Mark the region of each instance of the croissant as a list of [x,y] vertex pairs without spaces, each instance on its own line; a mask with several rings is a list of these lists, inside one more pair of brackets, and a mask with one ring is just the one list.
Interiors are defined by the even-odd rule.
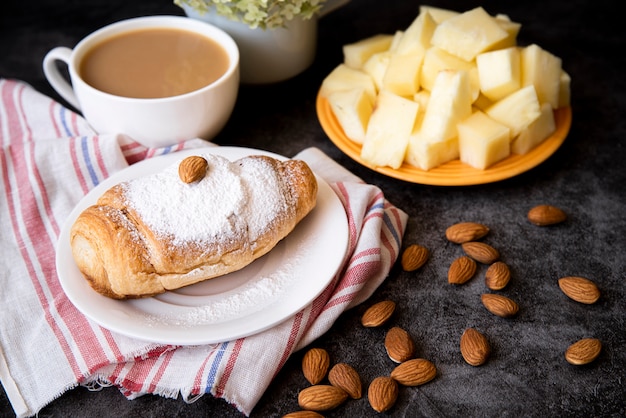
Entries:
[[233,162],[221,156],[207,154],[188,157],[157,173],[119,183],[102,194],[95,205],[88,207],[78,216],[70,231],[70,243],[73,257],[80,271],[94,290],[108,297],[118,299],[147,297],[216,277],[241,269],[271,250],[315,207],[318,185],[315,176],[305,162],[297,160],[282,161],[266,156],[248,156]]

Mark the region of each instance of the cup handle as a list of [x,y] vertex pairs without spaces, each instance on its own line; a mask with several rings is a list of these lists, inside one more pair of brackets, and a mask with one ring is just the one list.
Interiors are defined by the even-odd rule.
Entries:
[[323,6],[319,12],[318,17],[322,17],[347,4],[351,0],[328,0]]
[[57,61],[62,61],[69,67],[72,50],[66,47],[56,47],[49,51],[45,56],[43,62],[43,69],[46,79],[56,92],[75,108],[81,110],[75,93],[71,85],[60,72],[56,64]]

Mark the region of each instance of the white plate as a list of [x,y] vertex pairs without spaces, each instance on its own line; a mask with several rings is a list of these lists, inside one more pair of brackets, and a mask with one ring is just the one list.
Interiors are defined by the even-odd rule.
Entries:
[[236,147],[210,147],[183,151],[139,162],[105,180],[84,197],[71,213],[62,229],[57,246],[56,265],[60,282],[70,301],[86,316],[107,329],[128,336],[147,341],[177,345],[191,345],[223,342],[261,332],[289,318],[313,301],[327,286],[340,268],[348,248],[348,227],[345,211],[339,199],[327,183],[318,176],[318,194],[316,207],[294,230],[271,251],[240,271],[149,298],[123,301],[107,298],[94,291],[80,273],[72,257],[69,239],[69,229],[81,212],[94,203],[105,190],[120,182],[159,171],[164,167],[192,154],[209,153],[220,155],[232,160],[251,155],[267,155],[284,160],[281,156],[263,151]]

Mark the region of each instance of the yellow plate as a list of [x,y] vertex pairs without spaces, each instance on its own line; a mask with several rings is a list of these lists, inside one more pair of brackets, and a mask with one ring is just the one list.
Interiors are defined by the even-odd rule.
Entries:
[[539,165],[554,153],[564,141],[570,129],[572,118],[571,106],[555,110],[556,131],[550,136],[525,155],[518,155],[514,154],[484,170],[480,170],[463,163],[459,160],[454,160],[427,171],[404,163],[400,168],[394,169],[387,167],[373,166],[367,163],[360,157],[361,145],[354,142],[346,137],[327,100],[318,94],[316,105],[317,113],[322,128],[336,146],[347,155],[362,165],[387,176],[415,183],[442,186],[458,186],[482,184],[494,182],[513,177]]

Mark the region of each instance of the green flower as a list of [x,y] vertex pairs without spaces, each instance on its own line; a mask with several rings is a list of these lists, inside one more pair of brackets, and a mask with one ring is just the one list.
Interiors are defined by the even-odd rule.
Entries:
[[284,27],[287,22],[297,17],[304,19],[310,19],[314,14],[318,12],[326,0],[174,0],[175,4],[181,7],[185,5],[191,8],[199,14],[203,14],[213,10],[220,15],[232,20],[242,22],[246,24],[251,28],[269,28]]

